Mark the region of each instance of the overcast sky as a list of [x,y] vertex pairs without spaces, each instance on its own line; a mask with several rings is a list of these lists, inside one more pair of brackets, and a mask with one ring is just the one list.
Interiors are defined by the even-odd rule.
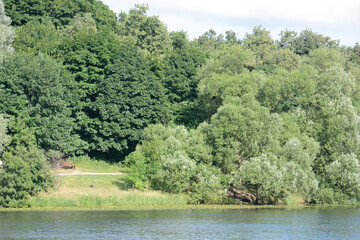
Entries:
[[272,38],[277,39],[281,31],[287,29],[299,32],[307,28],[324,35],[329,36],[333,39],[339,40],[342,45],[353,46],[356,42],[360,42],[360,0],[216,0],[149,0],[145,1],[123,0],[103,0],[114,12],[127,11],[133,7],[135,3],[148,3],[150,8],[148,15],[157,15],[167,26],[169,31],[178,30],[182,30],[186,31],[191,39],[199,36],[210,29],[214,29],[218,34],[223,33],[227,30],[232,30],[237,33],[239,38],[243,38],[246,32],[251,33],[253,28],[260,25],[271,32]]

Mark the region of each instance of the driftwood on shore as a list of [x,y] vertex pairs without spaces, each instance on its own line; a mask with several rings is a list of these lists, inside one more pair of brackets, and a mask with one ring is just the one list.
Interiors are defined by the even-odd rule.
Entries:
[[244,191],[243,190],[239,190],[231,186],[228,188],[227,195],[229,197],[237,200],[240,202],[244,203],[248,203],[252,204],[256,201],[256,197],[252,194]]

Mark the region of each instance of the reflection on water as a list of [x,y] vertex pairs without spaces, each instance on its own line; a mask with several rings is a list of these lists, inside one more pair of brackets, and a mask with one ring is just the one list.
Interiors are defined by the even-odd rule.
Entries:
[[160,210],[138,211],[35,211],[27,212],[22,211],[0,212],[0,239],[137,239],[360,239],[360,208],[319,208],[291,209],[266,209],[224,210]]

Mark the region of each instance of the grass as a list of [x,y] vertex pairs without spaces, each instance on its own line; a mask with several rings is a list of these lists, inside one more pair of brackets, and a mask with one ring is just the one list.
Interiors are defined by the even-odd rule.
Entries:
[[[143,191],[133,190],[130,185],[125,179],[125,175],[67,175],[65,176],[55,176],[55,187],[46,193],[41,193],[37,196],[30,199],[31,209],[52,209],[50,210],[63,209],[85,210],[94,209],[167,209],[169,208],[214,209],[271,208],[286,207],[284,206],[262,206],[240,205],[188,205],[184,195],[178,195],[170,194],[154,191]],[[121,172],[122,168],[120,166],[102,161],[96,161],[86,157],[68,159],[76,165],[76,171],[106,173]],[[53,173],[67,173],[74,172],[74,170],[55,169]],[[299,202],[299,200],[293,196],[288,203]]]
[[[132,190],[122,175],[75,175],[71,176],[56,176],[56,187],[47,193],[42,193],[35,197],[31,198],[30,203],[33,208],[91,208],[103,209],[114,208],[119,209],[142,208],[153,208],[180,207],[186,205],[186,199],[180,195],[174,195],[153,191],[143,191]],[[94,188],[90,187],[92,184]]]
[[73,157],[68,159],[68,161],[72,161],[74,165],[75,165],[77,170],[81,171],[94,172],[100,172],[104,173],[117,172],[122,172],[123,170],[120,166],[120,165],[115,164],[111,164],[105,161],[92,159],[88,157],[84,156],[79,156],[81,157]]

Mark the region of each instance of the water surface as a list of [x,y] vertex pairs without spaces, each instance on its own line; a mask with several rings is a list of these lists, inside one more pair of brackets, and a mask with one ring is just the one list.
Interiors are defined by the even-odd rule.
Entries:
[[0,239],[360,239],[360,209],[338,207],[318,208],[312,207],[297,209],[241,209],[231,210],[227,209],[219,210],[153,210],[119,211],[0,211]]

